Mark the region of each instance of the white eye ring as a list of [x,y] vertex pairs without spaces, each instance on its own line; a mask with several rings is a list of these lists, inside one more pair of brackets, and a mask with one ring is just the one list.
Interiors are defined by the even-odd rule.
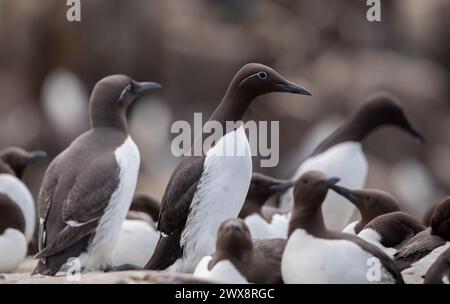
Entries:
[[261,79],[266,79],[268,76],[266,72],[264,71],[262,71],[258,73],[258,77]]

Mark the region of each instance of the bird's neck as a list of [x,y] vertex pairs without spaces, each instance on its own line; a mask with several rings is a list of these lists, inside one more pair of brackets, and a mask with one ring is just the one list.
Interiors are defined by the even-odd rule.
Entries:
[[91,128],[113,128],[123,132],[128,133],[127,123],[125,110],[121,109],[111,108],[102,109],[96,108],[94,111],[91,107],[90,111],[91,123]]
[[300,209],[296,210],[292,213],[291,218],[289,225],[289,230],[288,235],[290,235],[297,229],[302,229],[314,236],[319,237],[324,236],[327,232],[327,230],[324,221],[322,212],[320,206],[319,208],[309,209]]
[[253,99],[253,97],[240,91],[233,84],[228,90],[225,95],[221,102],[213,113],[209,119],[209,121],[218,121],[222,126],[225,131],[225,125],[227,121],[237,122],[236,121],[242,120],[242,119],[250,104]]
[[313,155],[317,155],[338,144],[351,141],[356,142],[362,142],[372,131],[378,127],[378,124],[374,123],[373,119],[370,118],[367,113],[355,113],[334,132],[319,145],[314,152]]

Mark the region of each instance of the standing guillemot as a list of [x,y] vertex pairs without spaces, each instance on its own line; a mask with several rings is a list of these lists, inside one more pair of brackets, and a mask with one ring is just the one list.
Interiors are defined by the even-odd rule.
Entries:
[[[346,122],[318,146],[309,158],[302,163],[293,177],[297,178],[307,171],[318,170],[330,176],[339,176],[341,180],[341,185],[353,189],[360,189],[364,187],[367,175],[368,165],[367,160],[362,149],[362,143],[366,137],[379,127],[387,125],[397,126],[419,139],[423,141],[423,136],[411,126],[395,97],[385,93],[372,96],[353,112]],[[341,230],[346,226],[351,219],[355,211],[355,207],[345,201],[345,199],[334,193],[329,193],[323,207],[325,223],[330,229]],[[293,200],[292,190],[288,190],[281,198],[281,206],[292,206]]]
[[380,215],[369,222],[358,234],[359,237],[379,247],[391,257],[395,254],[396,248],[400,246],[418,233],[425,230],[425,226],[421,224],[421,222],[412,216],[402,211],[396,211]]
[[[157,230],[161,231],[161,236],[154,254],[145,268],[156,270],[168,269],[172,271],[192,272],[202,257],[211,254],[214,250],[217,229],[225,219],[237,217],[242,207],[250,184],[252,173],[252,165],[250,148],[243,126],[226,134],[204,156],[186,156],[172,174],[163,196]],[[225,95],[208,121],[219,122],[225,131],[227,122],[234,123],[242,119],[247,109],[255,98],[261,95],[272,92],[285,92],[297,94],[310,95],[306,90],[287,80],[271,68],[260,64],[252,63],[241,68],[231,82]],[[243,152],[240,156],[226,155],[224,147],[233,147]]]
[[112,270],[116,271],[124,269],[140,269],[145,266],[148,261],[151,257],[153,253],[159,238],[159,233],[156,228],[156,224],[159,211],[159,203],[148,195],[140,193],[134,195],[131,205],[126,218],[124,222],[117,242],[112,253]]
[[272,196],[278,193],[286,190],[293,186],[293,182],[288,180],[283,180],[277,179],[258,173],[253,173],[249,189],[243,206],[238,217],[243,219],[249,228],[253,239],[260,239],[283,238],[287,238],[287,228],[289,220],[287,214],[285,214],[280,210],[274,207],[264,206],[265,202]]
[[23,183],[21,179],[26,168],[33,160],[36,160],[46,156],[46,152],[38,150],[29,152],[17,147],[10,147],[0,151],[0,160],[3,164],[3,169],[0,173],[0,192],[10,197],[13,201],[17,203],[21,210],[25,218],[25,236],[28,244],[32,240],[35,231],[36,219],[36,208],[34,200],[27,186]]
[[349,224],[343,229],[343,232],[353,234],[357,234],[372,220],[378,216],[384,214],[397,211],[401,211],[399,205],[393,196],[383,191],[375,189],[352,190],[338,185],[332,185],[330,188],[340,195],[344,197],[349,201],[356,206],[360,214],[361,218],[359,221],[356,221]]
[[[295,202],[289,226],[289,236],[283,256],[281,266],[282,276],[285,283],[404,283],[401,275],[392,260],[377,247],[363,240],[356,236],[340,232],[334,232],[327,229],[324,222],[321,207],[327,195],[328,189],[340,180],[336,178],[326,178],[323,173],[316,171],[310,171],[302,175],[294,186],[294,194]],[[372,276],[370,266],[372,262],[377,268],[378,275]]]
[[283,283],[280,270],[281,260],[286,241],[282,239],[276,239],[252,241],[251,233],[245,223],[242,219],[231,219],[223,222],[219,228],[217,235],[216,250],[213,256],[207,256],[202,259],[197,266],[193,275],[197,277],[221,283],[237,284],[243,283],[278,284]]
[[[0,192],[0,273],[4,273],[14,271],[25,258],[27,251],[27,241],[25,235],[25,231],[26,223],[24,214],[19,202],[15,201],[8,194]],[[5,175],[15,174],[8,164],[0,161],[0,176]]]
[[431,228],[417,234],[402,245],[394,255],[394,261],[402,272],[405,282],[410,283],[422,283],[426,273],[431,266],[442,253],[450,247],[450,198],[446,197],[434,210],[431,220]]
[[129,209],[136,185],[140,161],[139,150],[127,132],[126,110],[133,101],[145,93],[161,87],[157,83],[137,82],[124,75],[114,75],[103,78],[95,85],[90,100],[91,129],[74,140],[69,147],[59,154],[51,163],[46,171],[38,197],[40,224],[39,242],[40,252],[35,256],[40,259],[33,274],[55,275],[70,258],[78,258],[82,270],[106,269],[111,264],[111,253],[119,236],[123,222]]
[[424,279],[424,284],[450,284],[450,248],[449,248],[441,254],[432,265],[427,272]]

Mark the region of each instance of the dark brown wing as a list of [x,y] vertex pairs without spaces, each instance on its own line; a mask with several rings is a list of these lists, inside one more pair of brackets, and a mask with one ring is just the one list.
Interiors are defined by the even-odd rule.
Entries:
[[197,186],[203,171],[203,166],[205,157],[190,157],[184,159],[172,174],[163,197],[158,222],[158,230],[162,232],[160,239],[150,260],[145,267],[145,269],[157,270],[161,270],[165,269],[174,263],[184,253],[180,247],[180,237],[186,223],[191,203],[197,189]]
[[248,280],[253,283],[268,284],[282,284],[283,282],[281,274],[281,260],[287,241],[284,239],[266,239],[262,240],[255,240],[253,249],[254,255],[252,268]]
[[158,221],[158,230],[168,235],[174,232],[181,231],[183,230],[188,216],[190,205],[196,191],[198,182],[202,174],[205,157],[190,157],[183,160],[173,173],[170,179],[162,199],[160,215]]
[[[117,187],[119,182],[119,168],[113,156],[110,158],[105,158],[93,163],[88,168],[84,168],[77,177],[74,184],[68,192],[62,206],[62,219],[67,225],[35,256],[39,258],[47,257],[58,253],[64,250],[85,236],[89,234],[96,228],[98,221],[101,217],[113,193]],[[49,208],[47,201],[51,203],[51,194],[46,196],[47,191],[43,190],[43,199],[44,208]],[[45,228],[40,232],[43,236]],[[45,221],[43,225],[48,225]]]
[[333,238],[340,239],[346,239],[352,241],[362,248],[362,249],[371,254],[375,257],[378,258],[384,268],[392,275],[394,279],[396,284],[404,284],[404,281],[399,269],[397,267],[393,260],[387,255],[379,248],[372,244],[365,241],[357,236],[344,233],[333,232]]
[[411,266],[415,262],[419,260],[427,255],[436,248],[443,245],[447,242],[439,236],[431,235],[430,230],[426,230],[417,234],[402,246],[397,251],[394,256],[394,261],[398,267],[401,271]]

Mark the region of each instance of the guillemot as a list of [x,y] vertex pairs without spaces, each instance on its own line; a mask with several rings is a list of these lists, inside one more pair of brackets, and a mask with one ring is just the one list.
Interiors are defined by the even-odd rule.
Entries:
[[289,226],[289,236],[283,256],[281,266],[282,276],[285,283],[404,283],[401,275],[392,260],[382,251],[377,247],[353,235],[327,230],[322,214],[321,207],[327,195],[328,189],[340,180],[336,178],[326,178],[323,173],[316,171],[310,171],[305,173],[299,178],[294,187],[294,194],[295,202]]
[[0,160],[3,164],[3,169],[0,173],[0,193],[3,193],[9,197],[19,206],[25,219],[25,236],[28,244],[32,241],[35,232],[36,218],[35,203],[30,191],[21,179],[26,168],[31,162],[46,156],[46,152],[41,150],[27,151],[18,147],[9,147],[0,151]]
[[281,180],[259,173],[253,173],[249,189],[243,206],[238,217],[244,219],[251,233],[253,239],[260,239],[283,238],[287,238],[287,229],[289,221],[287,213],[277,208],[264,205],[269,198],[276,194],[286,190],[293,186],[293,182],[289,180]]
[[360,214],[361,219],[359,221],[355,221],[347,225],[343,230],[344,233],[357,234],[372,220],[378,216],[384,214],[401,210],[398,203],[394,197],[388,193],[377,189],[369,189],[353,190],[337,185],[332,185],[330,188],[356,206]]
[[450,247],[450,199],[448,196],[436,207],[431,218],[431,227],[415,235],[402,245],[394,255],[394,261],[402,272],[405,282],[410,283],[423,283],[423,279],[426,273],[439,256]]
[[[25,258],[27,251],[27,241],[25,236],[26,224],[24,213],[18,202],[5,193],[0,193],[0,269],[0,273],[5,273],[14,271]],[[4,174],[13,174],[13,170],[6,164],[0,160],[0,176]]]
[[[217,231],[220,225],[225,219],[237,217],[245,199],[250,183],[252,172],[252,165],[250,147],[245,132],[242,126],[235,130],[231,130],[217,141],[216,145],[207,151],[205,156],[186,156],[172,174],[162,199],[161,210],[158,221],[158,229],[161,233],[161,237],[153,255],[145,268],[156,270],[167,269],[171,271],[192,272],[202,257],[211,254],[214,250]],[[287,80],[273,69],[262,64],[250,63],[241,68],[232,80],[222,101],[208,120],[219,122],[225,131],[227,122],[234,123],[242,119],[247,109],[255,98],[261,95],[272,92],[284,92],[297,94],[310,95],[309,92]],[[231,150],[241,151],[240,155],[229,155],[225,152]]]
[[223,222],[219,228],[217,235],[216,249],[213,256],[206,256],[200,261],[195,270],[193,276],[221,283],[232,283],[230,284],[245,283],[276,284],[282,283],[280,264],[286,240],[280,239],[272,239],[252,241],[252,238],[250,230],[242,219],[230,219]]
[[414,235],[425,230],[425,226],[418,220],[414,217],[402,211],[395,211],[378,216],[369,222],[357,235],[361,238],[379,247],[391,257],[395,254],[397,248],[414,236]]
[[[388,125],[396,126],[424,142],[424,137],[415,129],[407,119],[401,106],[395,97],[390,94],[379,93],[368,97],[366,101],[354,111],[344,124],[340,127],[319,145],[308,159],[301,163],[294,175],[295,180],[306,171],[317,170],[331,176],[337,176],[341,178],[341,185],[351,189],[364,189],[368,168],[367,160],[362,148],[362,144],[366,137],[380,127]],[[341,230],[348,224],[356,210],[354,206],[346,202],[344,198],[334,193],[330,193],[323,206],[324,218],[326,224],[330,229]],[[293,194],[291,188],[280,198],[282,207],[293,206]]]
[[159,84],[148,82],[137,82],[124,75],[114,75],[103,78],[95,85],[90,100],[90,109],[91,129],[77,138],[51,162],[44,176],[38,199],[40,224],[39,235],[39,253],[35,256],[40,259],[33,273],[55,275],[70,258],[78,258],[81,271],[90,270],[106,269],[111,266],[111,253],[119,236],[123,222],[129,209],[136,185],[140,161],[139,150],[129,135],[127,129],[126,110],[131,103],[143,94],[155,89],[160,88]]

